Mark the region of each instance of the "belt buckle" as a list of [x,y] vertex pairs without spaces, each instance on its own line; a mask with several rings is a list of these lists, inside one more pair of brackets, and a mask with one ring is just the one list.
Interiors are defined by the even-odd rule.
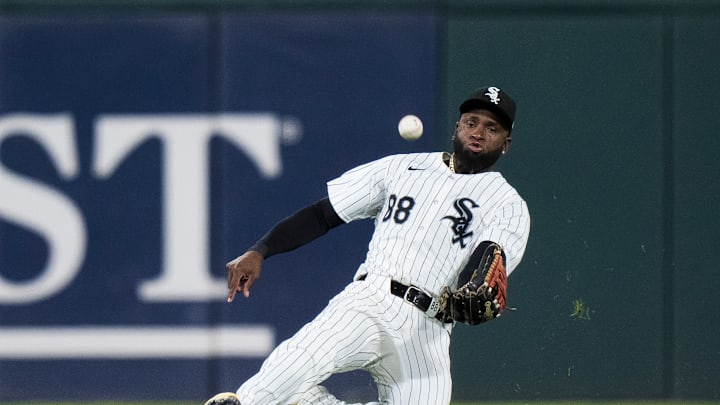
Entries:
[[403,299],[417,306],[416,298],[417,298],[419,294],[423,291],[418,288],[413,286],[409,286],[405,292]]

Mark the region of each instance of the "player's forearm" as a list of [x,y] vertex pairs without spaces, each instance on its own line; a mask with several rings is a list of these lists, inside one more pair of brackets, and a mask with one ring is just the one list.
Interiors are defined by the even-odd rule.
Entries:
[[290,251],[304,245],[325,234],[331,229],[344,223],[337,214],[330,203],[328,197],[300,210],[294,214],[277,223],[273,228],[249,249],[258,252],[265,258],[280,253]]

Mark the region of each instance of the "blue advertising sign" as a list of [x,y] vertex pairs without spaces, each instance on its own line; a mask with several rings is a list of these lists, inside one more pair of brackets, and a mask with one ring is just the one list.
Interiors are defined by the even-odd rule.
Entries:
[[[0,374],[0,400],[153,399],[201,399],[215,391],[233,389],[253,373],[270,350],[312,318],[351,278],[365,254],[372,223],[348,224],[298,250],[268,259],[250,298],[227,305],[224,263],[241,253],[277,221],[325,195],[325,182],[358,164],[390,154],[435,149],[448,134],[437,134],[439,104],[436,19],[431,15],[383,13],[262,13],[207,15],[0,17]],[[411,143],[397,136],[397,121],[411,112],[424,120],[425,136]]]

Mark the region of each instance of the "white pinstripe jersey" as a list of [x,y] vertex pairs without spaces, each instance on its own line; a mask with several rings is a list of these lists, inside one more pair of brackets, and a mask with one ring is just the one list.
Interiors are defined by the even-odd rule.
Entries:
[[526,203],[498,171],[475,174],[453,174],[443,160],[443,151],[389,156],[357,167],[328,182],[328,195],[335,210],[345,222],[371,217],[375,217],[375,228],[366,258],[355,275],[369,273],[386,275],[400,282],[417,286],[437,295],[445,285],[454,286],[458,275],[478,243],[489,239],[502,245],[506,254],[508,275],[515,269],[523,256],[529,235],[530,219]]

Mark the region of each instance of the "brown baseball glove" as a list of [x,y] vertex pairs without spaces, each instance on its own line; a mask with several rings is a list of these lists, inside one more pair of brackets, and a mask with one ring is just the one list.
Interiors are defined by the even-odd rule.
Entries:
[[445,318],[464,323],[474,325],[488,321],[500,316],[506,306],[507,290],[507,276],[505,266],[505,256],[501,246],[493,242],[485,241],[480,244],[473,254],[468,264],[459,277],[457,290],[453,292],[449,287],[445,287],[440,297],[441,311],[445,314]]

